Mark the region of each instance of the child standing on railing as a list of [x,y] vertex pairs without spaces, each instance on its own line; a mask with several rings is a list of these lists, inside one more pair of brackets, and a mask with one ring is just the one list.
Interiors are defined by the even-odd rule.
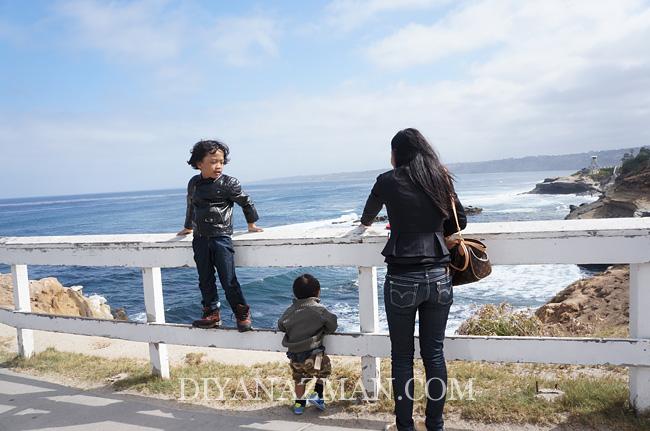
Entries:
[[259,217],[250,197],[242,191],[242,187],[237,179],[222,173],[224,166],[228,163],[229,149],[227,145],[215,140],[204,140],[195,144],[191,151],[191,158],[187,163],[201,172],[189,180],[187,191],[187,207],[184,228],[177,235],[186,235],[193,232],[192,245],[199,278],[203,309],[202,318],[194,321],[193,326],[203,328],[213,328],[221,325],[220,306],[216,283],[215,268],[229,304],[236,318],[237,327],[240,332],[252,330],[250,308],[245,299],[235,273],[234,250],[231,236],[233,232],[232,221],[232,214],[234,202],[242,207],[248,226],[248,232],[262,232],[255,224]]
[[[322,343],[324,334],[333,333],[337,327],[337,316],[326,309],[320,302],[320,282],[310,274],[304,274],[295,279],[293,286],[294,300],[292,305],[283,313],[278,322],[278,329],[286,334],[282,341],[282,345],[288,348],[287,356],[290,360],[290,366],[295,384],[296,399],[293,408],[294,413],[299,415],[303,413],[307,401],[321,410],[326,409],[323,395],[324,381],[331,373],[331,364],[330,359],[326,354]],[[304,397],[305,383],[313,378],[317,378],[315,390],[306,400]]]

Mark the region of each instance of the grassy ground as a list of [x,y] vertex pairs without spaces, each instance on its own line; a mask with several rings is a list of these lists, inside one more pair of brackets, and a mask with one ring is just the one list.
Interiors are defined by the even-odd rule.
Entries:
[[[449,389],[446,414],[466,420],[488,423],[521,423],[542,424],[567,423],[620,430],[650,429],[650,417],[636,417],[628,404],[627,373],[624,368],[481,363],[477,362],[449,361],[449,377],[457,379],[461,391]],[[289,370],[285,363],[271,363],[252,367],[228,365],[204,361],[200,354],[189,354],[184,365],[171,368],[171,379],[163,380],[151,376],[148,363],[131,359],[111,360],[74,353],[65,353],[49,349],[28,360],[19,358],[6,349],[0,349],[0,366],[23,372],[61,378],[67,382],[83,386],[106,386],[118,391],[126,390],[152,396],[181,400],[181,381],[186,378],[185,401],[221,408],[239,409],[267,407],[273,405],[288,405],[292,396]],[[330,405],[341,411],[353,414],[366,413],[391,413],[394,405],[385,393],[377,402],[361,402],[358,384],[359,367],[334,357],[332,381],[346,380],[343,393],[346,400],[341,400],[341,390]],[[552,402],[535,398],[536,386],[543,388],[557,388],[565,393],[564,397]],[[219,376],[224,394],[216,384],[208,385],[208,399],[204,398],[202,380]],[[382,379],[390,378],[390,361],[382,360]],[[197,399],[190,399],[196,391],[188,378],[201,383]],[[424,415],[424,400],[415,404],[415,414]],[[423,397],[423,386],[416,384],[415,399]],[[421,365],[416,363],[415,377],[425,377]],[[473,396],[473,400],[468,399],[470,378]],[[256,401],[242,402],[245,397],[254,397]]]

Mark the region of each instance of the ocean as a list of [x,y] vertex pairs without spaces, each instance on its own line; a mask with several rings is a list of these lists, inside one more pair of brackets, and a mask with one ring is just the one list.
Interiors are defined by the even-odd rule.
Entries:
[[[182,227],[185,211],[185,188],[168,190],[0,200],[0,236],[30,236],[178,232]],[[243,186],[254,200],[260,216],[259,226],[266,227],[336,218],[354,213],[360,214],[375,178],[369,174],[345,175],[345,179],[327,178],[319,180],[268,184],[258,183]],[[254,324],[258,328],[274,328],[278,317],[292,301],[291,283],[295,277],[307,271],[320,279],[322,302],[339,316],[339,331],[359,331],[357,269],[353,267],[317,267],[312,268],[238,268],[238,277],[251,308]],[[569,205],[594,201],[596,197],[569,195],[523,195],[546,177],[566,175],[571,172],[544,171],[458,175],[456,189],[463,204],[482,207],[483,213],[469,218],[469,223],[509,221],[562,219],[569,212]],[[480,282],[456,288],[447,329],[449,335],[453,334],[463,320],[470,316],[475,308],[483,304],[507,302],[518,308],[537,308],[569,284],[586,275],[575,265],[520,265],[516,266],[495,266],[491,276]],[[112,308],[124,307],[130,319],[145,321],[141,273],[139,268],[99,267],[28,266],[30,280],[56,276],[65,286],[83,286],[84,295],[97,294],[105,297]],[[188,323],[200,315],[200,296],[195,268],[162,269],[166,320],[175,323]],[[385,266],[378,269],[379,283],[380,325],[382,330],[387,330],[381,286],[385,275]],[[246,226],[241,210],[235,207],[235,230],[244,230]],[[234,319],[225,305],[222,314],[225,325],[234,326]],[[0,263],[0,273],[10,272],[10,266]],[[220,292],[222,303],[226,297]]]

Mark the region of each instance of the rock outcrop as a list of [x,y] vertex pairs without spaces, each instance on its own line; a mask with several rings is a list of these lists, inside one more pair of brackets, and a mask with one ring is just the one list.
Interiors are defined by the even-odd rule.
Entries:
[[[629,267],[625,265],[615,265],[605,271],[590,278],[577,281],[569,286],[536,311],[537,317],[551,329],[556,329],[561,335],[587,335],[624,337],[628,336],[629,314]],[[650,150],[642,147],[636,156],[626,155],[620,168],[618,176],[605,187],[604,194],[595,202],[572,207],[567,219],[634,217],[643,217],[650,216]]]
[[[30,295],[32,312],[61,315],[108,319],[113,319],[110,307],[104,298],[98,295],[84,296],[79,289],[65,287],[55,278],[50,277],[35,281],[30,281]],[[11,275],[0,274],[0,306],[7,307],[13,307],[13,288]]]
[[472,215],[477,215],[482,213],[483,212],[483,208],[469,205],[464,207],[465,214],[469,216]]
[[602,197],[593,203],[574,207],[566,219],[584,219],[630,217],[650,217],[650,150],[642,148],[636,157],[623,163],[620,174],[616,179],[613,185],[607,189]]
[[542,183],[538,183],[534,189],[527,193],[534,194],[600,194],[603,190],[603,184],[593,178],[589,175],[581,172],[579,172],[570,176],[562,177],[546,178]]
[[[544,305],[535,311],[535,317],[541,322],[543,334],[551,336],[576,336],[629,337],[629,265],[613,265],[595,276],[577,281],[560,292]],[[604,191],[603,196],[596,202],[571,207],[571,212],[566,219],[587,218],[635,217],[650,217],[650,150],[642,148],[636,157],[629,155],[624,158],[619,175],[614,178],[601,175],[591,179],[598,182]],[[537,335],[535,322],[524,315],[518,316],[513,313],[501,313],[505,316],[501,320],[511,320],[502,326],[513,332],[527,322],[530,326],[525,328],[524,335]],[[569,190],[568,182],[575,182],[579,176],[578,172],[570,177],[571,181],[556,179],[548,179],[535,190]],[[491,310],[488,305],[462,324],[460,330],[474,330],[471,324],[483,320],[493,324],[495,318],[487,313]],[[558,189],[552,189],[556,185],[565,183],[567,186],[560,185]],[[594,268],[599,265],[587,265]],[[569,193],[576,193],[575,188]]]
[[547,327],[547,331],[561,335],[624,337],[628,335],[629,313],[629,267],[625,265],[616,265],[601,273],[589,278],[576,281],[560,292],[543,306],[536,310],[535,314],[543,323]]

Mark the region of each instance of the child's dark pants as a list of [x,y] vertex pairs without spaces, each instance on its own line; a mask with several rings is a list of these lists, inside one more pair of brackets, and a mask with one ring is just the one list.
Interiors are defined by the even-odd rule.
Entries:
[[199,285],[202,296],[202,305],[213,310],[220,307],[219,298],[216,285],[215,268],[229,304],[234,313],[236,304],[247,304],[245,300],[235,273],[234,252],[231,236],[205,237],[195,236],[192,243],[194,254],[194,259],[197,267],[199,278]]

